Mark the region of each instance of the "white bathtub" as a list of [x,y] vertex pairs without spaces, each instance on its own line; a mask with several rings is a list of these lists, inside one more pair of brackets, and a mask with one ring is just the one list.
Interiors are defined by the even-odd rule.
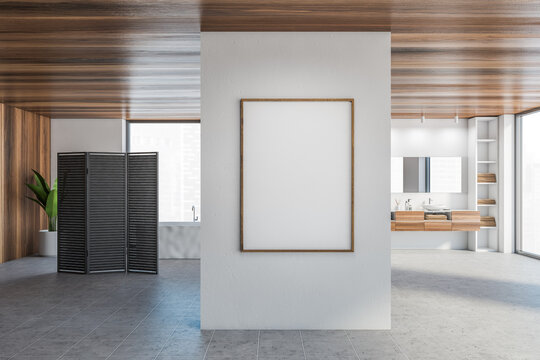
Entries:
[[200,241],[199,237],[200,229],[200,222],[163,222],[159,224],[159,259],[200,259]]

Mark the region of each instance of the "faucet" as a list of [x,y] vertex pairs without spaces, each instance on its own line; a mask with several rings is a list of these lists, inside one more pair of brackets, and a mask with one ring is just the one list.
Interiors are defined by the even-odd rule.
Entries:
[[192,206],[193,222],[197,222],[198,220],[198,216],[196,216],[196,209],[194,205],[192,205]]
[[428,199],[428,204],[432,204],[433,199],[431,198]]

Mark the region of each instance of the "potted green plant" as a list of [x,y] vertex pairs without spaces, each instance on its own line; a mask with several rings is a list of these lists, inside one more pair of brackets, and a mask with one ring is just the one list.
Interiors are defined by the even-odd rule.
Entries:
[[46,181],[36,170],[32,170],[34,173],[34,180],[35,184],[25,184],[34,193],[35,198],[27,196],[27,198],[33,201],[43,208],[48,218],[48,230],[40,230],[39,237],[39,254],[42,256],[56,256],[57,252],[57,234],[56,230],[57,214],[57,181],[55,181],[53,186],[51,189]]

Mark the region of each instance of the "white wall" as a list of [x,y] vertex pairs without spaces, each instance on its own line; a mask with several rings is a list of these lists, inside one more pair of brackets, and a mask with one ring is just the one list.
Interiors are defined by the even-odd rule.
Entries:
[[51,119],[51,178],[56,180],[57,174],[57,152],[85,152],[89,151],[112,152],[119,152],[123,151],[123,129],[125,121],[121,119]]
[[[467,162],[468,152],[468,133],[467,120],[461,119],[457,125],[453,119],[443,120],[439,119],[430,121],[428,118],[423,124],[417,119],[392,119],[391,124],[391,157],[456,156],[462,156]],[[392,248],[399,249],[467,249],[467,232],[391,232]],[[433,199],[435,204],[443,204],[453,209],[468,209],[468,194],[464,193],[405,193],[401,194],[393,193],[391,197],[391,210],[395,207],[394,200],[399,199],[402,205],[408,199],[412,199],[413,209],[422,209],[422,204],[427,203],[429,198]],[[465,177],[462,185],[467,189],[467,182]]]
[[[388,329],[390,325],[390,229],[389,225],[390,175],[390,33],[246,33],[201,33],[202,87],[202,206],[206,215],[201,226],[201,327],[206,329]],[[239,102],[242,97],[277,98],[355,98],[355,253],[240,253],[240,187],[239,183],[240,161]],[[269,218],[268,222],[274,226],[283,226]],[[288,211],[285,203],[282,211]]]

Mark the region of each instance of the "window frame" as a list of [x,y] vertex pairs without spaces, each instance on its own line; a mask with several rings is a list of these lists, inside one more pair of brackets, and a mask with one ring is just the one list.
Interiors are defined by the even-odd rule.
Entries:
[[523,186],[522,171],[523,167],[522,167],[523,127],[523,117],[535,113],[540,112],[540,106],[517,114],[515,116],[515,167],[514,171],[515,191],[515,245],[515,253],[537,259],[540,259],[540,255],[528,252],[522,250],[522,233],[523,217],[522,190]]
[[[131,140],[131,133],[130,126],[135,123],[139,124],[143,123],[144,124],[175,123],[186,124],[191,123],[195,123],[199,124],[201,123],[200,119],[194,119],[173,119],[169,120],[165,119],[126,119],[125,130],[125,146],[126,152],[130,152]],[[200,226],[201,220],[196,221],[160,221],[157,223],[161,226]]]

